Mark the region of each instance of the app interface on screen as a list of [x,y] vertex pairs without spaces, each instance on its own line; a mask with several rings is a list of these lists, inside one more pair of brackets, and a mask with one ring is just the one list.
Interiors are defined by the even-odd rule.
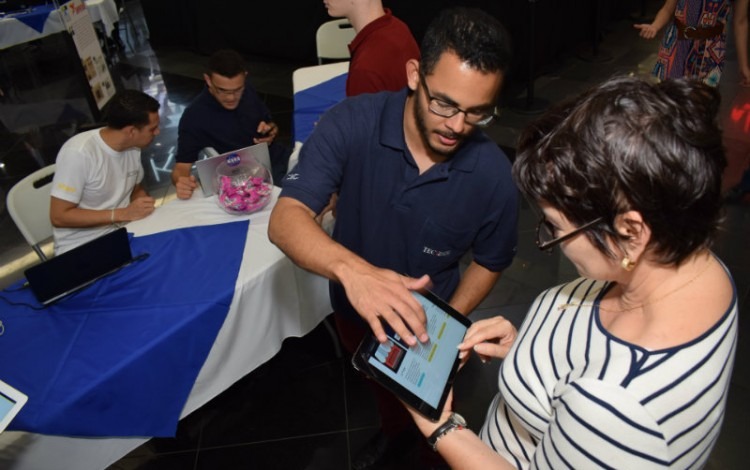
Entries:
[[397,381],[400,385],[413,393],[432,406],[437,407],[458,351],[456,347],[463,339],[467,328],[458,321],[454,319],[419,293],[412,293],[422,303],[427,319],[427,331],[431,341],[419,344],[411,348],[397,335],[393,331],[388,332],[389,341],[380,345],[369,361],[371,365]]

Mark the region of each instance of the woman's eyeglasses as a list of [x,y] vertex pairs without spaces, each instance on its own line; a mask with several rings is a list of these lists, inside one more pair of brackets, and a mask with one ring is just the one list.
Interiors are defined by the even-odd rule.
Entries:
[[536,244],[539,249],[543,251],[549,251],[555,246],[594,226],[596,224],[602,221],[602,217],[599,217],[589,222],[578,227],[564,235],[556,237],[554,228],[543,215],[540,219],[536,229]]

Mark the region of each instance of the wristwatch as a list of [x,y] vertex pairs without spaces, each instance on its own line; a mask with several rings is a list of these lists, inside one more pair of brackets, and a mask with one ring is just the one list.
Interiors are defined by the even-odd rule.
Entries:
[[457,430],[466,429],[467,424],[464,418],[460,415],[454,412],[448,418],[446,422],[441,425],[428,437],[427,441],[434,451],[437,451],[436,447],[439,440],[448,433]]

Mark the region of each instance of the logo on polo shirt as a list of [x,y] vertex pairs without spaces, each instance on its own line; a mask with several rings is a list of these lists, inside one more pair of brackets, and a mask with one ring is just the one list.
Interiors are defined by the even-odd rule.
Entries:
[[433,256],[441,257],[448,256],[451,254],[452,250],[441,251],[424,246],[423,249],[423,253]]
[[287,175],[285,179],[286,179],[290,181],[298,180],[300,175],[297,173],[291,173]]

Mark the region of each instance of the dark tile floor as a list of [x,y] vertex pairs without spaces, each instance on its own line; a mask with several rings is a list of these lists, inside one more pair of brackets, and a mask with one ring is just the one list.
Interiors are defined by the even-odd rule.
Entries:
[[[153,439],[112,465],[110,469],[213,469],[236,468],[312,469],[349,469],[351,457],[378,428],[378,418],[370,391],[346,360],[337,358],[325,330],[321,326],[305,337],[287,339],[278,355],[197,411],[181,421],[175,438]],[[129,49],[113,66],[113,72],[125,87],[141,89],[157,97],[162,104],[162,132],[151,147],[142,153],[148,190],[162,201],[170,197],[169,175],[176,144],[177,123],[184,108],[203,86],[200,77],[206,58],[184,50],[150,50],[138,0],[127,1],[137,36],[130,28]],[[726,229],[715,250],[730,268],[737,284],[742,318],[738,352],[723,430],[709,463],[711,469],[745,469],[745,433],[750,420],[750,376],[748,330],[745,320],[750,294],[750,206],[728,202]],[[607,62],[581,60],[573,54],[560,58],[559,67],[535,80],[535,96],[541,100],[558,101],[616,73],[647,74],[653,64],[657,43],[640,40],[627,20],[608,25],[602,48],[614,58]],[[538,252],[533,243],[534,217],[527,206],[521,212],[519,253],[515,261],[480,308],[471,315],[475,319],[502,314],[519,325],[532,299],[545,287],[573,278],[575,271],[559,254],[549,255]],[[308,64],[251,60],[251,82],[266,100],[283,132],[281,138],[290,140],[292,104],[291,75],[294,69]],[[471,360],[460,374],[456,384],[456,408],[467,417],[472,428],[480,427],[486,408],[496,389],[497,362],[486,365]],[[37,260],[0,206],[0,289],[20,278],[23,269]],[[513,148],[520,130],[534,117],[525,108],[523,99],[514,109],[511,95],[499,121],[488,132],[502,147]],[[731,53],[721,88],[725,116],[738,95],[736,63]],[[420,468],[414,455],[407,455],[389,468]],[[660,2],[647,2],[653,14]],[[524,91],[522,86],[511,84],[511,90]]]

